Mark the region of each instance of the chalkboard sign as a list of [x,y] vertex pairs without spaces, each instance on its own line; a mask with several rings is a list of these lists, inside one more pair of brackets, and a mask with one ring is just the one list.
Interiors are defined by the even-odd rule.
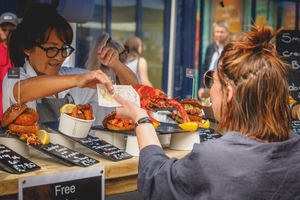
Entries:
[[63,159],[65,159],[69,161],[70,162],[83,167],[87,167],[94,164],[98,163],[99,161],[96,160],[80,153],[63,146],[59,144],[53,144],[51,145],[46,147],[43,149]]
[[284,60],[288,61],[291,65],[293,69],[293,73],[288,75],[289,89],[290,94],[297,102],[297,104],[300,104],[300,31],[298,30],[282,30],[277,36],[276,45],[276,49],[279,54],[280,55],[284,57]]
[[133,156],[107,142],[96,137],[94,137],[89,135],[85,138],[75,138],[68,135],[64,134],[58,130],[59,122],[60,121],[54,121],[50,122],[47,122],[43,123],[43,125],[72,140],[92,150],[109,159],[113,161],[118,161],[130,158]]
[[131,155],[103,140],[99,139],[99,138],[88,135],[87,138],[77,140],[77,142],[87,147],[96,152],[109,159],[113,161],[116,161],[130,158],[133,156]]
[[34,163],[25,158],[9,148],[4,145],[0,145],[0,166],[1,166],[7,171],[11,173],[24,173],[40,169],[40,167]]
[[300,120],[293,120],[292,123],[292,127],[293,131],[299,134],[300,134]]
[[199,131],[200,140],[203,141],[205,141],[217,139],[221,137],[222,137],[222,135],[218,133],[217,132],[216,134],[214,129],[210,129],[200,128]]

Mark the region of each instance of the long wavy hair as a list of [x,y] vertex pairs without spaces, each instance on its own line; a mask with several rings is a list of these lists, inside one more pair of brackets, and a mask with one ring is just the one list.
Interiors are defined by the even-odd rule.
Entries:
[[127,62],[129,62],[136,59],[140,58],[142,56],[139,52],[139,48],[141,44],[142,46],[142,41],[139,37],[135,36],[133,36],[128,38],[127,38],[124,43],[124,45],[129,47],[129,52],[127,60]]
[[[255,25],[251,26],[253,31],[245,34],[245,37],[240,41],[228,44],[224,49],[219,60],[219,64],[217,68],[218,76],[221,83],[221,94],[223,98],[220,112],[221,116],[217,130],[218,131],[225,129],[240,132],[250,137],[266,142],[270,142],[283,141],[288,139],[291,128],[291,112],[289,104],[289,96],[287,76],[291,71],[291,66],[282,60],[280,56],[274,50],[274,45],[269,43],[274,36],[279,33],[280,29],[274,33],[271,27],[267,26],[259,26]],[[228,102],[226,97],[228,83],[233,89],[233,97],[232,101]]]
[[51,31],[56,30],[57,32],[57,37],[65,44],[71,45],[73,38],[73,32],[71,27],[67,21],[57,12],[56,8],[49,4],[39,4],[33,4],[26,12],[20,24],[11,32],[10,41],[10,57],[12,62],[16,67],[20,67],[24,65],[25,60],[28,56],[22,51],[27,50],[31,50],[37,45],[46,43],[49,38]]
[[98,37],[92,48],[91,53],[86,63],[85,64],[85,68],[90,70],[94,70],[101,69],[103,72],[108,73],[113,73],[111,68],[102,64],[101,63],[98,59],[97,57],[98,55],[98,47],[99,45],[108,46],[113,48],[117,50],[119,54],[119,58],[120,62],[125,63],[126,63],[127,55],[128,55],[128,51],[122,43],[116,40],[110,38],[109,34],[108,33],[104,33]]

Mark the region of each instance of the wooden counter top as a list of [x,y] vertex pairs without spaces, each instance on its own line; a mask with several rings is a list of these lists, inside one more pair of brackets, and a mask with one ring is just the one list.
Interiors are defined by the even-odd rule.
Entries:
[[[139,157],[134,157],[121,161],[114,162],[107,159],[98,154],[91,150],[80,145],[76,144],[75,149],[77,151],[93,158],[101,162],[88,167],[91,168],[105,166],[105,196],[123,193],[127,192],[136,191],[137,187],[138,161]],[[30,160],[40,166],[42,168],[39,170],[22,174],[12,174],[5,172],[7,171],[0,170],[0,196],[10,195],[18,193],[18,179],[28,177],[49,174],[85,169],[85,168],[77,166],[69,167],[42,153],[30,147],[30,154],[31,156]],[[182,158],[191,151],[184,151],[172,150],[168,148],[164,148],[164,150],[171,159],[173,157]]]

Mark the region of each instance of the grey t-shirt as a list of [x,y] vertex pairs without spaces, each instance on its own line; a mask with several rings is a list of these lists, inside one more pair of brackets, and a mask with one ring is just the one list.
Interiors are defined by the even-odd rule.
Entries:
[[257,141],[237,132],[228,132],[222,137],[216,140],[212,140],[196,144],[191,152],[183,158],[179,160],[175,158],[169,158],[160,147],[153,145],[147,146],[140,151],[138,182],[138,190],[145,199],[165,200],[172,199],[184,200],[183,199],[244,199],[300,199],[300,148],[299,135],[291,131],[289,140],[281,142],[266,143]]

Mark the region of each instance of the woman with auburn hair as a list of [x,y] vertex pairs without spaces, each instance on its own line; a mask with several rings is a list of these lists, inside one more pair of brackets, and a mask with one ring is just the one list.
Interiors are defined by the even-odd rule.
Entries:
[[217,68],[215,72],[209,71],[205,74],[205,84],[210,90],[213,112],[219,123],[217,130],[229,130],[221,138],[196,144],[191,152],[181,159],[169,158],[161,147],[152,123],[140,123],[146,121],[147,115],[145,111],[117,95],[114,98],[124,106],[116,108],[118,116],[127,119],[131,119],[137,122],[136,131],[140,151],[138,181],[138,190],[145,199],[265,199],[300,199],[300,184],[300,136],[291,130],[291,114],[289,103],[288,83],[286,77],[292,67],[280,60],[279,56],[272,51],[273,47],[269,42],[278,32],[272,34],[272,28],[267,26],[253,26],[253,31],[246,34],[242,41],[237,41],[226,46],[221,55]]

